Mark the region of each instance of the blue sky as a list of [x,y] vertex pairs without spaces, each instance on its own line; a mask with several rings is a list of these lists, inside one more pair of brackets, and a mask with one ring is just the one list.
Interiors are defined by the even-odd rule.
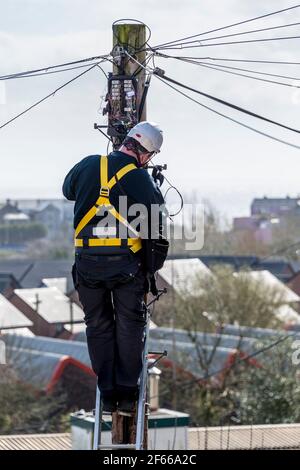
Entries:
[[[292,5],[292,1],[278,0],[187,0],[104,1],[96,0],[0,0],[0,75],[110,52],[112,38],[111,23],[118,18],[132,17],[148,23],[152,30],[151,45],[213,28]],[[158,122],[164,130],[165,142],[158,161],[168,164],[168,177],[185,194],[196,193],[199,200],[208,199],[226,216],[247,215],[252,197],[295,195],[299,194],[300,152],[270,141],[208,112],[153,79],[148,99],[148,118]],[[98,69],[89,73],[25,116],[0,131],[0,156],[2,167],[0,174],[0,198],[13,197],[59,197],[62,181],[69,167],[87,155],[106,152],[106,141],[93,128],[93,123],[102,121],[99,108],[106,84],[105,79]],[[295,89],[255,81],[174,61],[157,59],[157,63],[168,75],[200,89],[295,127],[299,127],[300,94]],[[0,124],[78,73],[74,72],[10,81],[5,84],[6,104],[0,104]],[[275,60],[299,60],[299,47],[296,40],[250,45],[211,47],[197,50],[197,55]],[[270,133],[300,144],[300,137],[256,121],[195,96],[201,101]],[[235,32],[300,21],[300,9],[231,30]],[[300,77],[300,66],[255,65],[257,70]],[[282,32],[261,33],[256,37],[299,35],[299,26]],[[104,66],[106,71],[110,71],[110,64]]]

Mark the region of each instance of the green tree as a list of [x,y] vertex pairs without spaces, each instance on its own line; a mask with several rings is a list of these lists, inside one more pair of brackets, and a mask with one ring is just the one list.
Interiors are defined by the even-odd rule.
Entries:
[[0,245],[15,244],[22,244],[26,242],[46,237],[47,231],[45,226],[39,223],[33,222],[28,223],[6,224],[0,224]]
[[19,381],[10,367],[0,366],[1,370],[0,393],[0,434],[19,434],[55,432],[65,432],[68,428],[68,411],[64,395],[58,391],[52,395],[46,394],[38,390]]
[[[243,424],[267,424],[300,422],[300,382],[299,371],[296,366],[292,364],[291,353],[293,351],[291,346],[292,340],[288,340],[283,343],[278,345],[272,350],[265,354],[262,360],[262,366],[258,368],[244,367],[240,372],[240,385],[239,390],[235,393],[236,399],[239,403],[239,411],[240,419]],[[257,345],[258,348],[263,345]]]
[[[164,311],[159,311],[160,319],[166,319],[165,315],[169,310],[176,319],[175,326],[184,329],[194,348],[193,361],[190,353],[185,354],[177,350],[175,354],[176,374],[167,369],[162,376],[162,388],[163,406],[169,406],[176,402],[178,410],[189,412],[192,418],[192,424],[196,426],[208,426],[240,423],[244,424],[290,422],[299,419],[299,410],[300,398],[296,372],[287,354],[292,350],[288,343],[272,348],[271,352],[262,354],[258,359],[261,367],[256,367],[244,358],[243,337],[237,337],[236,354],[237,361],[232,360],[223,373],[211,375],[212,365],[221,342],[225,324],[232,323],[254,327],[273,328],[279,327],[281,323],[276,316],[281,307],[287,304],[281,289],[271,288],[258,281],[251,282],[247,271],[238,276],[233,275],[232,270],[226,267],[217,267],[210,276],[199,277],[173,296],[173,300]],[[221,334],[214,336],[207,335],[216,331],[216,326]],[[271,344],[275,338],[268,338],[264,344]],[[193,376],[187,374],[187,370],[194,371]],[[195,381],[195,377],[203,378]],[[257,347],[262,347],[261,342]]]

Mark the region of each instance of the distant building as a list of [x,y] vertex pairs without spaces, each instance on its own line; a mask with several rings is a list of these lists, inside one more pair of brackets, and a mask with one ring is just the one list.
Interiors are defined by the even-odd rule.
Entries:
[[17,203],[17,206],[26,214],[30,216],[36,214],[45,210],[49,206],[54,206],[58,211],[58,218],[57,223],[59,224],[63,222],[70,223],[72,224],[73,216],[73,211],[74,203],[62,198],[52,199],[24,199],[12,200],[12,203]]
[[10,302],[4,296],[0,294],[0,333],[7,330],[8,331],[12,329],[22,328],[26,328],[30,327],[34,324],[24,315]]
[[10,199],[7,199],[5,204],[0,208],[0,223],[13,223],[28,222],[30,219],[30,217],[19,209],[18,204],[17,202],[12,203]]
[[285,198],[270,198],[266,197],[260,198],[256,198],[251,202],[250,216],[240,217],[233,218],[233,232],[240,233],[246,232],[251,235],[254,241],[263,243],[264,244],[269,244],[273,242],[274,228],[279,227],[286,227],[286,216],[295,216],[300,218],[300,196],[296,198],[292,198],[288,196]]
[[0,223],[13,223],[36,222],[42,224],[46,229],[47,233],[46,237],[53,240],[57,235],[60,230],[67,236],[71,235],[73,228],[73,209],[74,203],[63,199],[23,199],[13,200],[7,199],[0,209]]
[[292,198],[288,196],[285,198],[270,198],[266,197],[260,198],[255,198],[251,205],[251,215],[265,215],[276,216],[289,214],[298,215],[300,216],[300,196],[296,198]]
[[83,323],[84,314],[80,307],[55,287],[40,287],[42,288],[24,289],[15,289],[8,297],[9,301],[33,323],[29,329],[36,335],[69,339],[72,334],[71,324]]
[[235,232],[242,231],[240,232],[246,231],[252,234],[254,240],[261,243],[267,244],[272,242],[273,229],[275,225],[280,223],[280,219],[272,217],[273,218],[268,218],[265,216],[252,215],[254,216],[242,217],[238,217],[233,219],[233,229]]
[[0,294],[6,295],[6,293],[8,293],[12,290],[20,287],[20,285],[13,275],[9,273],[5,273],[0,272]]
[[43,209],[31,214],[34,220],[41,223],[46,227],[47,231],[48,238],[53,239],[57,234],[58,226],[61,219],[61,214],[59,208],[52,203],[50,203]]
[[[72,260],[38,260],[27,259],[23,260],[1,260],[0,269],[0,274],[11,275],[15,278],[21,288],[34,288],[46,286],[50,286],[49,279],[52,279],[52,286],[56,285],[58,287],[57,283],[66,283],[62,290],[69,295],[74,289],[71,273],[72,265]],[[65,278],[65,282],[61,280]]]

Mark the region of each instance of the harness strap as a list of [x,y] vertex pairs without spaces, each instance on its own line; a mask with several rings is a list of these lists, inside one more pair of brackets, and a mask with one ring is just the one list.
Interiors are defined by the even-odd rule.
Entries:
[[[83,240],[77,239],[77,237],[85,227],[97,214],[99,207],[103,206],[107,207],[107,210],[118,220],[133,232],[138,238],[128,238],[128,245],[131,245],[131,250],[134,252],[138,251],[141,247],[141,242],[138,236],[139,234],[133,228],[125,218],[121,216],[111,204],[109,198],[110,189],[112,189],[119,180],[129,172],[137,168],[133,163],[126,165],[122,168],[108,181],[108,160],[107,156],[100,156],[100,195],[96,202],[80,221],[75,230],[75,246],[83,246]],[[121,245],[120,240],[122,239],[116,239],[108,238],[106,239],[89,239],[88,242],[89,246],[117,246]]]
[[[121,246],[123,240],[120,238],[96,238],[94,239],[88,239],[86,244],[90,247],[109,246]],[[128,246],[130,246],[130,249],[134,252],[138,251],[141,247],[142,246],[141,241],[141,239],[137,238],[128,238],[126,241]],[[84,243],[83,239],[76,239],[75,242],[75,246],[78,247],[83,247]]]

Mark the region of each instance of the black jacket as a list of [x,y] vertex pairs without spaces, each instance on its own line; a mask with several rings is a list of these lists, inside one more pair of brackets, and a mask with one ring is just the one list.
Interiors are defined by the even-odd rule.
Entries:
[[[77,226],[81,219],[95,203],[99,196],[100,183],[99,178],[99,155],[93,155],[85,158],[75,165],[69,172],[65,178],[63,185],[63,194],[69,200],[75,201],[74,214],[74,228]],[[118,198],[125,193],[128,197],[129,204],[134,203],[144,204],[149,211],[151,204],[163,204],[164,200],[162,194],[147,170],[141,168],[137,168],[127,174],[120,180],[120,184],[116,184],[112,189],[110,195],[111,202],[118,210]],[[108,173],[109,179],[121,168],[130,163],[136,163],[136,159],[122,152],[116,151],[110,154],[108,160]]]

